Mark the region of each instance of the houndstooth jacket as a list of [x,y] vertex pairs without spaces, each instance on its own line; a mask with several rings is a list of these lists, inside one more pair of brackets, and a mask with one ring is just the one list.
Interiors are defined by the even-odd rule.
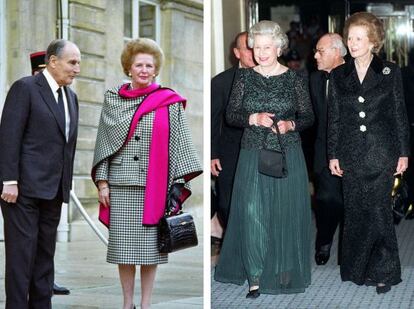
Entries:
[[[108,90],[105,94],[105,98],[96,142],[93,166],[95,170],[95,182],[106,179],[110,185],[129,185],[145,186],[148,169],[149,155],[152,133],[152,128],[155,112],[151,112],[143,116],[138,123],[133,136],[128,142],[124,144],[135,111],[145,96],[134,99],[126,99],[118,96],[119,86]],[[177,103],[169,106],[170,135],[169,142],[169,165],[168,188],[174,183],[184,183],[186,188],[190,189],[189,183],[185,181],[186,175],[193,174],[200,174],[202,169],[190,134],[182,103]]]

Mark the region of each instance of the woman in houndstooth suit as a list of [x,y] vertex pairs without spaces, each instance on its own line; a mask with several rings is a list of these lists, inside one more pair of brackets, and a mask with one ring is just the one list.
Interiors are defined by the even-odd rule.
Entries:
[[133,299],[136,265],[140,265],[141,281],[141,308],[149,308],[151,301],[151,297],[157,264],[167,263],[169,255],[159,253],[157,246],[157,223],[164,214],[167,194],[175,191],[174,198],[182,202],[191,194],[189,181],[201,173],[201,166],[191,139],[184,111],[186,100],[171,89],[161,87],[153,81],[159,73],[163,58],[162,50],[153,40],[141,38],[130,42],[125,46],[121,58],[124,73],[131,78],[131,82],[106,91],[96,142],[92,174],[93,180],[98,188],[101,207],[110,207],[109,239],[107,261],[118,265],[120,278],[124,297],[124,309],[134,308]]

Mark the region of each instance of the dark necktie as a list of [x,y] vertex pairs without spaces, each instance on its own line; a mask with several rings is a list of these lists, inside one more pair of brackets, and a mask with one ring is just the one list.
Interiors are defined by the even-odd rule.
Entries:
[[60,116],[60,121],[62,121],[63,127],[64,129],[66,126],[65,112],[63,98],[62,88],[61,87],[57,90],[58,96],[58,107],[61,115]]

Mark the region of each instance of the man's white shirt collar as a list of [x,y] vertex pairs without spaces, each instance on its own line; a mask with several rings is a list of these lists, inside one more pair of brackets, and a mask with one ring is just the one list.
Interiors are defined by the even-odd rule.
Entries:
[[60,87],[53,77],[52,76],[48,71],[46,67],[42,72],[46,79],[48,83],[51,88],[53,93],[55,94]]

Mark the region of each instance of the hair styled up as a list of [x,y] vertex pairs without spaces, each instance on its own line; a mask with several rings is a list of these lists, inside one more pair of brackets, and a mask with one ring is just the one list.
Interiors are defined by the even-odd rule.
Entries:
[[384,28],[382,23],[374,14],[366,12],[357,12],[352,15],[345,21],[345,25],[343,35],[345,42],[347,43],[348,36],[349,32],[349,28],[353,26],[364,26],[367,30],[367,35],[369,40],[374,46],[372,50],[373,53],[378,54],[384,44],[385,34]]
[[270,36],[274,42],[276,47],[281,48],[282,51],[286,49],[288,45],[288,38],[286,34],[276,22],[264,20],[257,23],[250,28],[248,34],[248,47],[253,48],[255,36],[258,35],[266,35]]
[[121,63],[123,68],[123,72],[128,76],[130,69],[136,55],[141,53],[142,54],[149,54],[154,57],[155,73],[158,76],[164,57],[163,52],[159,45],[155,41],[151,39],[145,38],[140,38],[128,42],[125,46],[121,55]]

